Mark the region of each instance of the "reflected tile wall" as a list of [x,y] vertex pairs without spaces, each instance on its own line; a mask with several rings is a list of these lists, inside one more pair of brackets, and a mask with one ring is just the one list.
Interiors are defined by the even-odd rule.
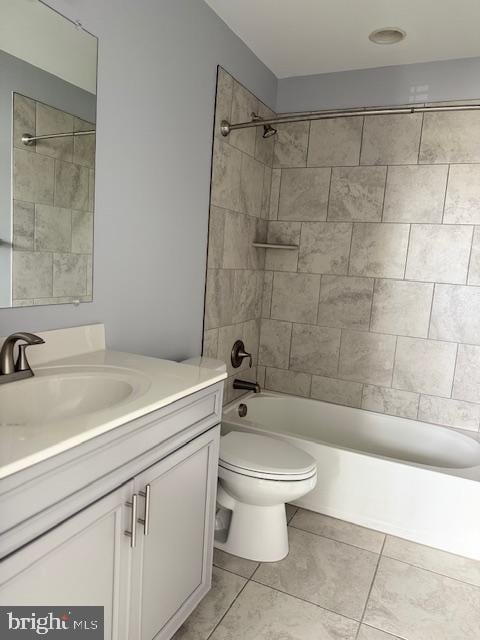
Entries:
[[95,156],[95,136],[70,137],[40,141],[31,146],[25,146],[20,139],[23,134],[42,135],[95,129],[95,125],[52,107],[18,94],[14,94],[13,113],[13,306],[71,303],[76,300],[83,302],[92,300],[93,209]]
[[273,154],[268,239],[300,245],[298,251],[269,251],[265,266],[260,343],[260,365],[265,367],[265,384],[267,389],[478,432],[480,416],[480,234],[480,154],[479,149],[480,113],[408,115],[330,120],[279,126]]
[[[267,223],[271,208],[270,197],[271,193],[274,140],[262,138],[262,130],[250,129],[234,132],[226,139],[219,132],[219,124],[223,118],[235,122],[249,120],[253,111],[264,118],[275,114],[224,70],[219,67],[217,85],[208,251],[203,352],[205,356],[222,359],[227,363],[229,377],[225,385],[224,401],[227,402],[245,393],[233,389],[233,378],[256,380],[264,290],[265,249],[253,248],[252,242],[267,240]],[[253,368],[249,369],[247,359],[236,371],[230,364],[231,349],[236,339],[242,339],[248,352],[253,354]],[[267,359],[286,367],[289,359],[272,352]],[[281,331],[275,333],[273,323],[269,333],[272,337],[278,335],[285,344],[289,344],[290,336]],[[277,229],[288,236],[295,233],[295,228]],[[277,327],[291,329],[291,324],[279,322]],[[270,352],[265,344],[264,355]]]

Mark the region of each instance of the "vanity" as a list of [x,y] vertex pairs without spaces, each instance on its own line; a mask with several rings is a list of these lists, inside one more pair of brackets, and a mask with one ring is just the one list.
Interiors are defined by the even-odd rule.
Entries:
[[0,386],[0,606],[21,605],[51,606],[100,605],[104,607],[105,639],[169,639],[210,588],[213,544],[219,437],[224,373],[157,359],[106,350],[103,324],[39,333],[46,343],[29,348],[29,359],[36,376]]

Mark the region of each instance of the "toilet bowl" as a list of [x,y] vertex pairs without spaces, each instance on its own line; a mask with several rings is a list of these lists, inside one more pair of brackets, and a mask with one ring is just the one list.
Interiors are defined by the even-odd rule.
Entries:
[[233,431],[221,437],[218,479],[217,502],[217,520],[215,536],[215,547],[237,556],[256,561],[271,562],[280,560],[288,554],[288,539],[285,504],[300,498],[313,489],[316,483],[316,462],[310,455],[287,442],[271,437],[244,432]]

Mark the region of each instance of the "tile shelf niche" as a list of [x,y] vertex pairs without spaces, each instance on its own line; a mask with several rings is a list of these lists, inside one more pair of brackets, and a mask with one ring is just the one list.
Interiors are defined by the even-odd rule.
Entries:
[[300,245],[290,244],[267,243],[267,242],[253,242],[251,246],[258,248],[276,249],[287,250],[298,250]]

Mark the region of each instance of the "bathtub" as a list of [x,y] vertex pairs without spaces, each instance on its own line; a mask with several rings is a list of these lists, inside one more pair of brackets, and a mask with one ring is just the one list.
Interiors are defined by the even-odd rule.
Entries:
[[[263,392],[245,396],[225,406],[222,424],[222,433],[238,430],[267,434],[288,441],[311,454],[317,460],[318,478],[316,488],[294,504],[311,510],[464,556],[480,560],[480,444],[478,435],[407,419],[275,393]],[[246,417],[239,415],[239,404],[247,405]]]

